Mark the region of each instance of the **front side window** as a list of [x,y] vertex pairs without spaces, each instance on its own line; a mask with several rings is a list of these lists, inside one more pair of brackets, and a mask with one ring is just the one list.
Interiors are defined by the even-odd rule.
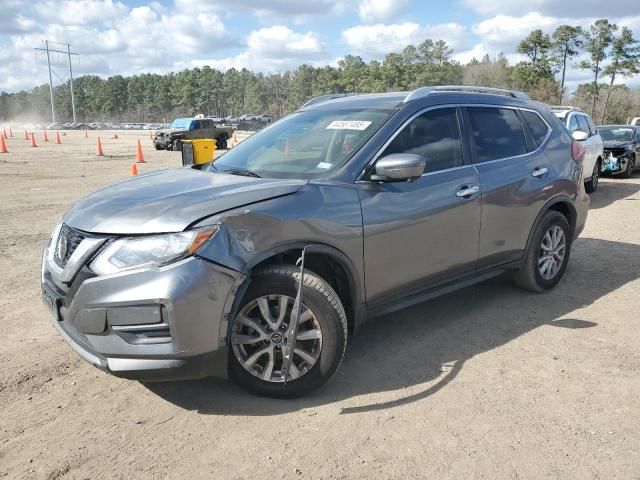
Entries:
[[590,131],[590,135],[595,135],[599,132],[598,131],[596,127],[591,118],[592,117],[585,116],[585,119],[588,125]]
[[313,110],[297,112],[286,117],[253,135],[211,163],[210,171],[247,170],[262,177],[275,178],[297,178],[306,179],[318,177],[341,166],[396,112],[392,109],[355,108]]
[[577,115],[576,117],[575,115],[570,118],[569,126],[568,127],[570,132],[572,133],[579,130],[579,125],[577,119]]
[[587,122],[585,116],[581,115],[577,115],[576,117],[578,122],[579,128],[577,129],[581,131],[589,135],[590,135],[590,130]]
[[462,143],[457,113],[455,108],[443,108],[429,111],[420,115],[413,120],[398,134],[384,151],[382,156],[398,153],[409,153],[423,156],[427,161],[426,172],[433,172],[463,165]]
[[514,110],[502,108],[478,107],[469,107],[468,112],[471,125],[471,131],[475,148],[475,157],[477,162],[482,162],[522,155],[528,153],[522,123]]

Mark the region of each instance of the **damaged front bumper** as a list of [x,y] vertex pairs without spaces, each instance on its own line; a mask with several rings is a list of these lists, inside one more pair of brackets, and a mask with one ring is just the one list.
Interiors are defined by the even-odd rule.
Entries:
[[164,267],[144,269],[103,276],[93,276],[85,266],[70,284],[63,284],[48,265],[48,249],[45,249],[42,266],[42,286],[43,300],[51,311],[54,327],[79,355],[94,366],[120,377],[147,381],[198,378],[209,376],[226,376],[227,360],[226,330],[227,320],[237,289],[244,279],[242,274],[197,257],[191,257]]
[[614,174],[621,173],[627,170],[628,164],[631,160],[626,157],[616,157],[610,153],[603,161],[601,167],[601,173],[607,173]]

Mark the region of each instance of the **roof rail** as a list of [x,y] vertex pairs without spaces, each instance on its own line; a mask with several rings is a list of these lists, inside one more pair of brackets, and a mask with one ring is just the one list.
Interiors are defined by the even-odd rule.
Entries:
[[302,108],[319,103],[333,99],[356,95],[361,95],[361,93],[338,93],[332,94],[323,95],[312,98],[303,104],[300,108]]
[[474,86],[466,86],[448,85],[446,86],[441,86],[421,87],[409,93],[403,101],[405,103],[416,99],[425,97],[435,92],[460,92],[479,93],[509,96],[514,98],[529,99],[528,95],[520,91],[506,89]]
[[554,110],[558,110],[565,111],[563,110],[574,111],[578,111],[582,112],[583,111],[581,108],[572,106],[571,106],[552,105],[548,107],[553,111]]

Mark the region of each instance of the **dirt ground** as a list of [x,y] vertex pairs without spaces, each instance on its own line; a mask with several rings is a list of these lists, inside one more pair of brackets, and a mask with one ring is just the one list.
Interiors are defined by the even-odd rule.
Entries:
[[60,216],[79,197],[127,174],[135,156],[135,138],[140,135],[147,163],[138,166],[140,172],[181,165],[178,152],[154,151],[147,132],[119,132],[119,140],[111,139],[112,132],[100,132],[106,157],[95,157],[96,131],[86,140],[81,132],[67,132],[62,145],[41,142],[36,150],[19,136],[8,141],[9,154],[0,154],[0,354],[0,478],[115,479],[148,478],[205,479],[304,478],[310,479],[511,478],[640,478],[640,174],[630,180],[603,180],[593,199],[586,229],[575,245],[567,274],[557,289],[543,296],[524,292],[502,277],[367,323],[350,343],[342,368],[330,383],[309,397],[293,401],[277,401],[251,396],[225,380],[210,380],[146,385],[109,376],[81,360],[54,330],[39,295],[40,252]]

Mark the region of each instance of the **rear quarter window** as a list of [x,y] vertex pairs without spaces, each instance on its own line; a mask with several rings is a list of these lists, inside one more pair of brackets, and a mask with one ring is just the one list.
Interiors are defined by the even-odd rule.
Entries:
[[534,112],[530,111],[522,110],[521,112],[524,119],[529,129],[529,131],[535,143],[536,147],[539,147],[544,141],[548,133],[549,129],[547,125],[540,116],[540,115]]

